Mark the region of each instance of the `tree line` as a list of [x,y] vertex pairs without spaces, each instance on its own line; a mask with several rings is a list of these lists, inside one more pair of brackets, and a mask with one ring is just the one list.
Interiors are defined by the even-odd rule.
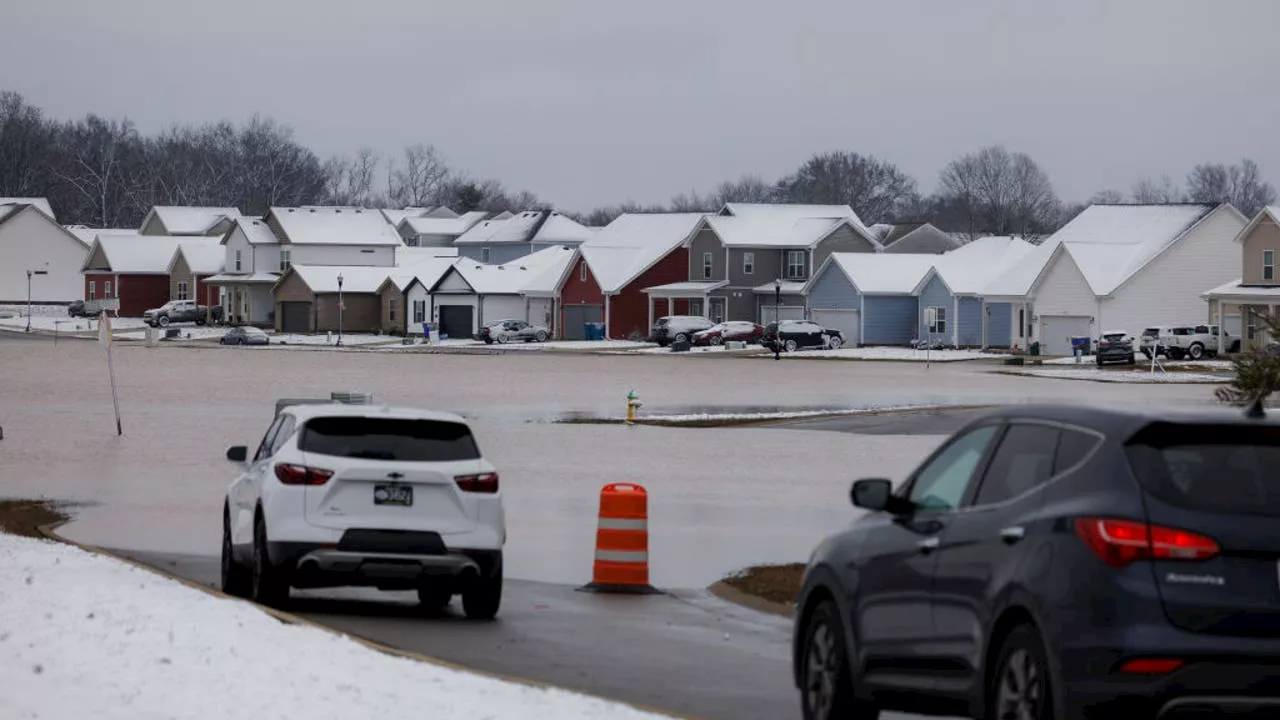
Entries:
[[[448,206],[460,212],[540,209],[552,206],[528,190],[511,191],[500,180],[478,178],[450,166],[442,153],[430,144],[417,143],[385,158],[369,148],[324,159],[297,141],[290,126],[257,116],[239,125],[226,121],[193,126],[177,126],[146,136],[128,119],[108,119],[92,114],[70,122],[51,118],[14,92],[0,92],[0,197],[47,196],[63,223],[107,227],[136,227],[153,205],[235,206],[247,214],[263,214],[270,206],[331,205],[374,207]],[[624,212],[713,212],[728,202],[782,202],[850,205],[865,222],[930,222],[944,230],[976,236],[990,234],[1034,237],[1050,234],[1088,205],[1062,202],[1045,170],[1029,155],[993,145],[956,158],[941,169],[935,193],[922,195],[915,179],[888,160],[842,150],[814,154],[786,176],[770,181],[754,174],[723,182],[708,192],[682,192],[665,204],[621,203],[573,215],[588,225],[603,225]],[[1182,185],[1167,176],[1137,180],[1127,193],[1103,189],[1089,203],[1231,202],[1248,216],[1276,200],[1276,192],[1251,159],[1234,165],[1206,163],[1192,168]]]

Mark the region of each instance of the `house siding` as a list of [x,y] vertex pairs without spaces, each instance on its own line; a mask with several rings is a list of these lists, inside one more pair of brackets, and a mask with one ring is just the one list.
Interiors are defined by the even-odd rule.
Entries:
[[[159,307],[169,301],[169,275],[115,274],[109,278],[113,281],[112,296],[120,298],[120,306],[118,315],[124,317],[141,317],[146,310]],[[89,277],[98,281],[97,290],[99,297],[104,297],[103,276],[99,275],[97,278]]]
[[[300,277],[292,273],[273,288],[272,293],[273,318],[275,331],[282,331],[283,314],[281,310],[282,304],[288,302],[302,302],[311,304],[311,311],[308,322],[308,331],[314,332],[316,327],[316,305],[317,297]],[[249,304],[251,313],[258,307],[254,297]],[[250,322],[261,322],[261,317],[250,318]]]
[[170,284],[170,299],[178,299],[179,295],[178,290],[178,285],[183,282],[187,283],[188,295],[188,299],[195,299],[195,289],[192,283],[192,276],[188,266],[183,255],[179,255],[169,276]]
[[1095,331],[1118,329],[1137,335],[1144,327],[1162,324],[1191,322],[1204,315],[1206,304],[1200,293],[1241,277],[1240,246],[1235,241],[1247,222],[1229,206],[1221,206],[1205,218],[1177,243],[1150,263],[1106,300]]
[[[1097,335],[1097,325],[1098,305],[1097,298],[1068,252],[1063,249],[1056,252],[1049,268],[1039,287],[1035,291],[1035,314],[1041,317],[1048,316],[1070,316],[1095,318],[1090,335]],[[1042,322],[1033,323],[1037,340]]]
[[491,251],[487,264],[496,265],[505,264],[526,256],[530,254],[532,249],[528,243],[504,243],[484,246],[470,244],[458,246],[459,256],[483,263],[483,249],[487,248]]
[[948,343],[952,342],[957,322],[955,303],[952,295],[938,274],[934,274],[919,294],[919,320],[915,338],[929,338],[929,328],[925,314],[925,309],[929,307],[940,307],[945,308],[945,333],[940,336],[936,335],[932,338]]
[[1245,285],[1272,286],[1280,285],[1280,267],[1277,267],[1272,280],[1264,280],[1263,275],[1263,253],[1268,250],[1273,252],[1276,263],[1280,266],[1280,228],[1268,215],[1243,239],[1242,247],[1243,259],[1241,276]]
[[993,347],[1011,347],[1012,325],[1016,322],[1012,304],[1008,303],[993,303],[987,305],[987,335],[986,344]]
[[[392,283],[388,283],[380,295],[381,331],[387,333],[402,334],[406,332],[411,313],[405,293]],[[392,302],[394,301],[395,317],[391,317]]]
[[27,269],[45,269],[48,275],[33,277],[30,286],[32,302],[68,303],[83,296],[83,280],[81,272],[89,250],[65,230],[50,220],[33,206],[16,211],[0,225],[0,302],[25,303],[27,298]]
[[168,233],[160,219],[158,214],[152,214],[146,223],[139,229],[139,234],[149,236],[166,236]]
[[833,263],[826,267],[811,285],[808,297],[809,309],[845,309],[856,310],[861,308],[861,299],[858,291],[837,264]]
[[957,345],[964,347],[977,347],[982,345],[982,336],[983,314],[981,299],[974,297],[961,297],[957,299],[958,304],[957,331]]
[[819,268],[832,253],[838,252],[871,253],[876,251],[875,246],[846,223],[840,227],[819,243],[814,249],[812,255],[812,268]]
[[[564,338],[565,307],[574,306],[595,306],[603,308],[604,302],[604,296],[585,258],[579,256],[575,262],[560,292],[561,303],[559,308],[555,331],[557,337]],[[582,270],[586,266],[586,281],[582,279]]]
[[[648,297],[642,289],[683,281],[688,265],[688,249],[678,247],[660,260],[609,299],[609,337],[626,339],[636,333],[647,336],[650,328]],[[654,299],[654,319],[667,313],[664,301]],[[577,279],[577,274],[570,276],[565,286],[573,284]]]
[[294,265],[391,267],[395,265],[395,246],[320,245],[306,245],[284,244],[278,247],[273,265],[263,267],[262,272],[279,272],[279,250],[290,251],[290,262]]
[[[689,274],[687,279],[691,281],[726,281],[726,250],[713,230],[705,224],[695,235],[690,243],[688,259]],[[705,277],[703,270],[703,253],[710,253],[712,257],[712,273],[710,278]],[[736,261],[731,250],[728,260],[731,264]],[[740,253],[736,258],[739,268],[742,261]],[[750,277],[760,277],[758,268],[756,274]],[[758,261],[762,253],[757,250]],[[753,283],[757,285],[762,284],[763,281]]]
[[863,334],[862,343],[869,345],[905,345],[915,338],[918,327],[919,308],[918,297],[909,296],[866,296],[863,301]]
[[[343,293],[342,298],[344,309],[341,314],[341,323],[343,332],[376,332],[380,327],[381,296],[376,293]],[[314,332],[338,331],[339,327],[339,305],[337,293],[316,295],[314,304],[315,322]],[[280,318],[278,310],[275,317]]]

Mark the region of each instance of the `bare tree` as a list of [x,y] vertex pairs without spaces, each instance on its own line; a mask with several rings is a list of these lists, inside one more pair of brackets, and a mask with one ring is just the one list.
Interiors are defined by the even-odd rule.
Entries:
[[1087,204],[1091,205],[1096,204],[1109,204],[1107,205],[1122,204],[1125,202],[1125,196],[1122,192],[1111,189],[1105,189],[1096,193],[1089,199]]
[[47,194],[50,183],[48,158],[54,148],[55,138],[54,128],[44,117],[39,109],[26,103],[22,96],[16,92],[0,92],[0,195],[27,197]]
[[941,194],[961,210],[967,218],[968,232],[972,238],[984,233],[1001,235],[1014,234],[1033,236],[1054,231],[1061,220],[1061,205],[1047,175],[1032,158],[1022,153],[1011,153],[1001,146],[992,146],[962,157],[947,165],[940,175]]
[[82,209],[81,214],[91,218],[100,227],[111,227],[127,217],[130,208],[128,202],[135,178],[131,177],[131,171],[137,168],[134,162],[141,154],[141,142],[136,130],[129,121],[109,120],[90,114],[82,122],[66,124],[60,144],[60,162],[55,166],[54,175],[73,190],[73,195]]
[[1131,195],[1134,202],[1144,204],[1164,204],[1184,202],[1186,197],[1180,187],[1166,174],[1157,179],[1147,178],[1140,179],[1132,186]]
[[1189,174],[1187,179],[1188,195],[1192,201],[1215,204],[1230,203],[1249,216],[1253,216],[1264,207],[1276,201],[1276,191],[1271,185],[1261,179],[1259,168],[1255,162],[1246,158],[1239,165],[1205,164],[1197,165]]
[[374,197],[374,180],[379,162],[377,155],[371,148],[365,147],[359,149],[354,157],[336,156],[326,161],[323,166],[325,195],[325,203],[333,205],[370,207]]
[[391,203],[398,206],[423,206],[433,201],[438,195],[441,187],[451,174],[443,157],[434,146],[418,143],[404,148],[402,160],[389,162],[388,189]]
[[735,181],[726,181],[717,186],[716,190],[712,197],[713,210],[729,202],[744,203],[767,203],[774,202],[776,198],[776,191],[775,186],[768,183],[758,176],[754,175],[745,175]]
[[891,163],[855,153],[836,151],[815,155],[804,163],[794,174],[779,181],[777,185],[778,198],[789,202],[835,204],[848,204],[867,223],[891,220],[897,217],[905,207],[918,201],[918,194],[915,181]]
[[693,191],[679,194],[670,199],[669,211],[680,213],[711,212],[715,210],[715,205],[720,204],[717,199],[711,196],[704,197]]

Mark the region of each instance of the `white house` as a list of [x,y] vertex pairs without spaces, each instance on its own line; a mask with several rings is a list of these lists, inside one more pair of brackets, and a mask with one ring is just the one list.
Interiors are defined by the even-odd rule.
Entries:
[[576,249],[566,246],[552,246],[503,265],[488,265],[466,258],[459,258],[430,289],[434,302],[433,319],[442,334],[452,337],[473,337],[484,324],[504,319],[524,319],[527,313],[525,288],[533,286],[558,270],[561,274],[577,257]]
[[260,218],[240,217],[235,219],[231,228],[221,241],[224,250],[223,271],[206,279],[206,284],[223,287],[222,300],[225,316],[230,322],[260,325],[270,325],[275,306],[271,291],[282,271],[279,240],[269,226]]
[[407,247],[450,247],[454,241],[488,216],[488,212],[475,211],[454,217],[406,217],[396,226]]
[[1071,337],[1098,337],[1103,331],[1120,330],[1136,335],[1146,326],[1194,322],[1205,315],[1204,288],[1218,286],[1239,277],[1239,250],[1234,241],[1249,221],[1231,205],[1179,204],[1171,205],[1092,205],[983,290],[987,303],[1011,302],[1012,343],[1022,345],[1038,339],[1045,354],[1071,354]]
[[[423,333],[422,326],[433,321],[434,314],[434,298],[429,291],[458,260],[457,255],[420,258],[393,271],[379,289],[383,310],[383,331],[397,332],[409,335],[419,335]],[[399,314],[395,312],[397,305],[402,310]]]
[[280,266],[285,269],[291,264],[319,266],[372,266],[391,267],[395,265],[396,250],[404,246],[402,240],[380,211],[357,208],[325,207],[308,207],[300,208],[272,207],[263,220],[279,240]]
[[0,302],[18,303],[27,301],[28,271],[32,271],[30,288],[32,302],[65,303],[83,297],[84,287],[81,269],[86,259],[90,244],[66,228],[58,224],[47,209],[48,203],[41,198],[39,203],[0,204]]

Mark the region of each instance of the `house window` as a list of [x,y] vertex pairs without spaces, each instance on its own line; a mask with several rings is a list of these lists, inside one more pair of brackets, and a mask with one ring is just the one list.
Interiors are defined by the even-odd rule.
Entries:
[[481,263],[490,263],[490,248],[486,247],[481,249]]
[[391,323],[396,321],[396,299],[389,299],[388,304],[388,318]]
[[1025,337],[1025,329],[1026,325],[1025,320],[1025,310],[1021,309],[1020,308],[1018,316],[1018,337],[1021,338]]
[[112,297],[112,285],[111,281],[104,281],[104,298],[109,299]]
[[929,328],[929,334],[945,334],[947,331],[946,325],[947,321],[946,311],[946,307],[933,307],[927,309],[927,313],[930,309],[933,313],[933,321]]
[[419,247],[419,240],[417,236],[415,236],[406,239],[405,243],[407,247]]
[[177,300],[185,300],[189,299],[188,294],[188,283],[184,281],[177,282],[176,297]]
[[703,278],[706,280],[710,280],[713,275],[713,254],[709,252],[705,252],[702,257]]
[[588,269],[584,259],[583,261],[580,262],[580,282],[586,282],[587,280]]
[[743,256],[743,273],[746,275],[752,275],[754,272],[754,252],[745,252]]
[[420,324],[426,322],[425,318],[426,302],[425,300],[415,300],[413,303],[413,308],[414,324]]
[[1251,309],[1245,310],[1246,322],[1246,338],[1249,340],[1256,340],[1256,313]]
[[805,252],[802,250],[791,250],[787,252],[787,279],[803,279],[805,272]]
[[287,250],[280,250],[280,259],[279,268],[282,273],[288,270],[291,266],[291,251]]
[[1263,266],[1262,270],[1263,276],[1263,280],[1270,281],[1275,280],[1275,251],[1271,250],[1267,250],[1263,252]]
[[235,271],[239,272],[242,271],[242,252],[239,250],[235,250],[235,259],[234,263]]
[[88,281],[88,291],[89,299],[92,300],[96,299],[96,281]]

